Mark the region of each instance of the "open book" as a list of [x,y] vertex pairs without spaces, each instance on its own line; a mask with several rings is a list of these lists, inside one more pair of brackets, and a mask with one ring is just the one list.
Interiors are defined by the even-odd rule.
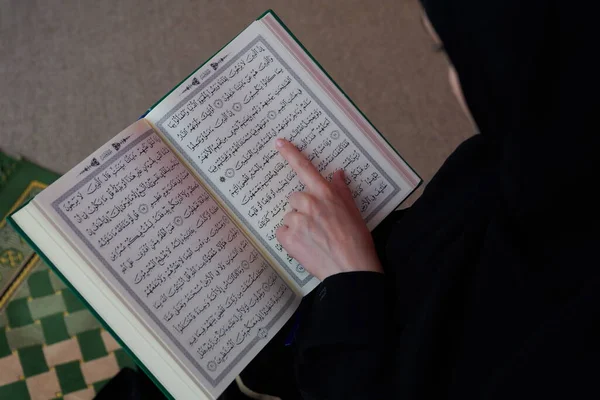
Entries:
[[420,180],[289,32],[271,10],[259,18],[138,120],[45,190],[11,217],[12,223],[79,294],[164,391],[174,398],[216,398],[292,315],[303,297],[320,283],[286,253],[274,235],[288,209],[287,197],[304,186],[274,147],[275,137],[283,137],[294,143],[327,178],[337,169],[344,169],[350,189],[369,228],[374,228],[418,186]]

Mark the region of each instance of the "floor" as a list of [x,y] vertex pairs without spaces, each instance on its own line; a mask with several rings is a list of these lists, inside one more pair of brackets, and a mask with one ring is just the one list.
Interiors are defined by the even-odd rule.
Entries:
[[[421,26],[418,0],[385,0],[380,2],[345,0],[255,0],[251,1],[177,0],[86,1],[82,0],[0,0],[0,150],[18,155],[59,173],[64,173],[110,138],[134,121],[153,103],[267,9],[272,8],[361,109],[427,182],[452,150],[474,131],[452,94],[447,79],[447,61],[443,54],[435,51],[432,41]],[[41,398],[55,397],[91,398],[115,371],[131,362],[112,339],[44,265],[40,263],[14,296],[5,314],[0,314],[0,365],[0,388],[4,394],[22,392],[24,397]],[[52,324],[63,326],[59,331]]]
[[146,109],[264,11],[270,7],[276,12],[376,126],[426,181],[430,178],[453,149],[474,131],[463,115],[450,90],[447,79],[447,61],[442,53],[435,52],[431,40],[421,26],[418,0],[385,0],[374,5],[369,1],[331,0],[276,0],[232,1],[154,0],[112,1],[56,0],[42,1],[0,0],[0,148],[9,154],[20,155],[56,172],[63,173],[136,119]]

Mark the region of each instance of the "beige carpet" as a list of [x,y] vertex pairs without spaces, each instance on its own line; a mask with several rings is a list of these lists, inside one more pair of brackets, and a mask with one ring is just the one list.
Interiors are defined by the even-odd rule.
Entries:
[[428,180],[452,150],[473,131],[451,94],[447,80],[447,62],[443,54],[434,52],[431,40],[420,25],[418,0],[352,1],[339,0],[205,1],[179,0],[162,1],[0,0],[0,148],[13,154],[20,154],[56,172],[65,172],[111,137],[136,119],[148,107],[268,8],[273,8],[324,67],[422,177]]

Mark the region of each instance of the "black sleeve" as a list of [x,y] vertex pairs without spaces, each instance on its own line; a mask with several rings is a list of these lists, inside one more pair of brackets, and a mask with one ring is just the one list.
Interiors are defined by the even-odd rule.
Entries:
[[305,399],[351,399],[380,398],[378,394],[383,393],[385,337],[385,305],[384,274],[372,272],[348,272],[327,277],[316,290],[312,305],[308,307],[298,332],[297,339],[299,353],[296,362],[296,375],[300,391]]

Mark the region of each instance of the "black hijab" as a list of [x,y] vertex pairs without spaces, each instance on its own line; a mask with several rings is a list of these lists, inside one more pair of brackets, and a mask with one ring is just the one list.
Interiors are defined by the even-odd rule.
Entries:
[[460,145],[428,185],[423,195],[393,229],[382,258],[390,283],[391,302],[389,335],[398,348],[393,366],[395,392],[408,398],[419,397],[510,397],[571,395],[593,389],[593,371],[585,366],[600,356],[600,266],[595,249],[600,246],[598,207],[596,188],[600,146],[595,127],[598,62],[594,59],[596,14],[587,3],[584,7],[557,1],[527,1],[423,0],[424,8],[458,74],[464,95],[480,133]]
[[[559,214],[567,221],[573,219],[566,216],[575,210],[582,217],[579,203],[588,206],[588,189],[598,171],[598,134],[591,134],[598,101],[590,96],[592,81],[596,81],[598,61],[594,60],[596,15],[590,7],[576,7],[566,2],[550,1],[486,1],[462,0],[453,1],[423,0],[426,12],[443,42],[449,58],[457,70],[467,103],[481,132],[497,144],[504,170],[503,187],[507,202],[516,217],[547,219],[546,213]],[[578,209],[563,213],[558,211],[572,205]]]

